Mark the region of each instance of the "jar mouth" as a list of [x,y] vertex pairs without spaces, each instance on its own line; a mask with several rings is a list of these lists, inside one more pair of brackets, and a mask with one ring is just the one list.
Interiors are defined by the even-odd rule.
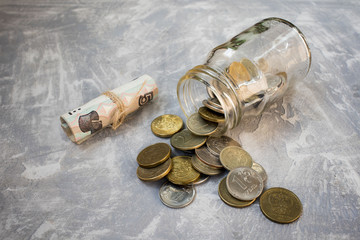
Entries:
[[297,31],[297,32],[303,41],[303,42],[306,47],[306,49],[308,53],[309,58],[309,62],[307,70],[304,77],[309,73],[312,61],[312,56],[311,51],[305,36],[299,28],[297,27],[292,23],[284,19],[276,17],[272,17],[264,19],[260,22],[269,21],[275,21],[280,22],[287,25],[291,28],[292,28]]
[[218,99],[224,111],[225,122],[221,127],[223,132],[229,128],[232,129],[239,124],[241,117],[241,108],[232,85],[227,79],[230,76],[227,76],[213,68],[206,65],[199,65],[188,71],[179,81],[177,87],[177,96],[182,110],[187,118],[192,114],[198,111],[199,108],[204,106],[202,101],[214,97]]

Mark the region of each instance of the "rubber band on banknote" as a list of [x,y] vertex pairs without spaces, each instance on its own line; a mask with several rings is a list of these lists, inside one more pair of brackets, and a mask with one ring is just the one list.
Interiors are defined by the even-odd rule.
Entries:
[[[102,94],[106,96],[110,99],[115,103],[117,107],[114,114],[113,114],[111,122],[112,122],[112,125],[111,126],[113,130],[115,130],[122,124],[126,117],[127,116],[126,111],[127,106],[125,106],[122,100],[114,93],[110,91],[107,91]],[[136,92],[135,96],[129,104],[130,107],[133,103],[133,102],[137,100],[137,97],[144,87],[147,81],[144,81],[137,93]]]

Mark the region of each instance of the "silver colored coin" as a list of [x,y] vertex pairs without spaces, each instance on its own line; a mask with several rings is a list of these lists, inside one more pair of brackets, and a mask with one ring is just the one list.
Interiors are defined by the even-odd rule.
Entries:
[[209,151],[206,146],[202,146],[202,147],[195,149],[195,153],[199,160],[211,167],[221,169],[223,168],[223,166],[220,161],[219,157],[212,154]]
[[237,146],[241,147],[241,146],[238,142],[227,136],[216,137],[212,137],[212,136],[208,138],[206,142],[206,145],[209,151],[213,154],[217,156],[219,156],[222,150],[227,147],[230,146]]
[[212,167],[204,163],[200,160],[199,159],[196,155],[193,155],[192,158],[191,163],[194,168],[199,172],[206,175],[217,175],[223,172],[223,170],[221,169]]
[[240,200],[249,201],[258,197],[262,193],[264,185],[261,177],[258,172],[257,172],[251,168],[247,167],[240,167],[230,171],[227,177],[226,181],[226,185],[229,192],[232,196]]
[[264,185],[267,180],[267,174],[264,168],[259,164],[255,162],[253,162],[253,164],[251,168],[258,172],[262,179],[264,183]]
[[198,113],[194,113],[186,120],[187,128],[194,134],[200,136],[208,136],[214,133],[216,130],[218,126],[218,124],[217,123],[208,121],[203,119]]
[[221,103],[219,101],[216,97],[208,99],[207,99],[209,104],[216,107],[221,108],[222,108]]
[[224,114],[224,111],[217,98],[210,98],[212,99],[207,99],[202,102],[204,105],[205,106],[210,109],[216,112]]
[[159,191],[159,195],[161,200],[163,204],[171,208],[181,208],[186,206],[190,204],[194,200],[196,193],[196,191],[193,185],[189,185],[183,186],[173,184],[169,182],[165,182],[161,187]]

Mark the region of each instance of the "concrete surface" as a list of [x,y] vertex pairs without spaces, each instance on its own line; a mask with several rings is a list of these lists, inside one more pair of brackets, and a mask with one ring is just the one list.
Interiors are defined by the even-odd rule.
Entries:
[[[101,1],[26,0],[21,1],[1,0],[0,5],[0,133],[0,239],[360,239],[360,176],[360,82],[360,3],[356,1],[315,0],[311,1],[234,1],[122,1],[111,0]],[[140,150],[154,142],[169,142],[169,139],[161,139],[151,134],[150,123],[155,117],[167,113],[178,114],[185,120],[176,98],[177,80],[191,67],[203,63],[210,50],[258,21],[268,17],[279,17],[289,20],[301,29],[307,38],[313,56],[311,70],[306,79],[295,84],[282,99],[269,106],[261,117],[244,119],[241,125],[227,134],[242,142],[243,146],[268,172],[267,187],[285,187],[296,193],[303,203],[303,214],[298,221],[287,225],[273,223],[261,213],[258,199],[252,206],[242,209],[230,208],[219,199],[217,192],[218,184],[225,174],[214,177],[198,187],[195,201],[184,209],[170,209],[161,203],[157,192],[163,182],[143,183],[136,176],[136,157]],[[159,99],[138,112],[115,131],[108,128],[79,146],[71,142],[60,127],[60,115],[96,97],[103,92],[119,86],[145,73],[156,79],[159,87]],[[174,151],[173,155],[181,155],[180,151]]]

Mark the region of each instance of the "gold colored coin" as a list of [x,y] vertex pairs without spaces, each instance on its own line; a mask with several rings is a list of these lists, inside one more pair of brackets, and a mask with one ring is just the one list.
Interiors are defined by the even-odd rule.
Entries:
[[194,113],[188,118],[186,124],[187,124],[187,128],[194,134],[200,136],[208,136],[212,134],[216,131],[218,125],[217,123],[208,121],[203,119],[198,113]]
[[263,58],[260,58],[257,62],[257,63],[259,67],[262,72],[268,72],[268,68],[269,68],[267,61]]
[[158,117],[153,120],[151,124],[151,129],[154,134],[159,137],[165,137],[163,138],[169,137],[181,130],[183,126],[183,122],[181,118],[179,116],[170,114],[166,114]]
[[144,168],[140,166],[137,169],[137,175],[140,180],[145,181],[155,181],[159,180],[167,175],[170,171],[172,166],[172,162],[170,158],[168,160],[161,164],[153,168]]
[[157,143],[147,147],[140,152],[137,157],[137,161],[140,166],[146,168],[151,168],[159,165],[166,161],[170,156],[171,152],[171,149],[169,145],[165,143]]
[[232,170],[239,167],[252,167],[253,162],[252,158],[245,150],[238,146],[229,146],[225,148],[220,152],[220,161],[225,168],[231,171]]
[[261,210],[266,217],[271,220],[275,222],[282,223],[290,223],[298,219],[302,212],[302,205],[300,199],[294,193],[289,190],[282,188],[278,187],[276,188],[271,188],[267,190],[261,195],[260,200],[260,206]]
[[193,155],[191,159],[192,166],[199,172],[204,174],[207,175],[217,175],[223,172],[222,169],[216,168],[214,168],[206,164],[199,160],[197,156],[195,155]]
[[198,111],[198,112],[203,119],[213,122],[216,122],[220,123],[225,121],[225,118],[223,114],[213,111],[206,107],[200,107]]
[[198,148],[205,144],[207,137],[205,136],[199,136],[195,135],[188,130],[189,129],[185,129],[175,134],[171,137],[170,142],[173,147],[183,151],[192,150],[196,148]]
[[200,176],[200,173],[193,168],[191,164],[191,157],[187,156],[177,156],[173,158],[172,159],[172,163],[173,165],[171,170],[167,176],[168,180],[173,183],[179,185],[186,185],[197,180]]
[[256,78],[258,75],[258,71],[257,67],[253,64],[253,62],[246,58],[243,58],[241,61],[241,62],[248,72],[250,74],[251,78]]
[[249,201],[245,201],[234,198],[228,191],[226,185],[226,178],[227,177],[223,178],[219,184],[218,189],[218,193],[221,200],[230,206],[239,208],[246,207],[252,204],[255,200],[255,199]]
[[245,66],[240,62],[235,62],[231,63],[228,69],[228,72],[229,74],[235,82],[235,84],[240,84],[251,79],[251,76]]

